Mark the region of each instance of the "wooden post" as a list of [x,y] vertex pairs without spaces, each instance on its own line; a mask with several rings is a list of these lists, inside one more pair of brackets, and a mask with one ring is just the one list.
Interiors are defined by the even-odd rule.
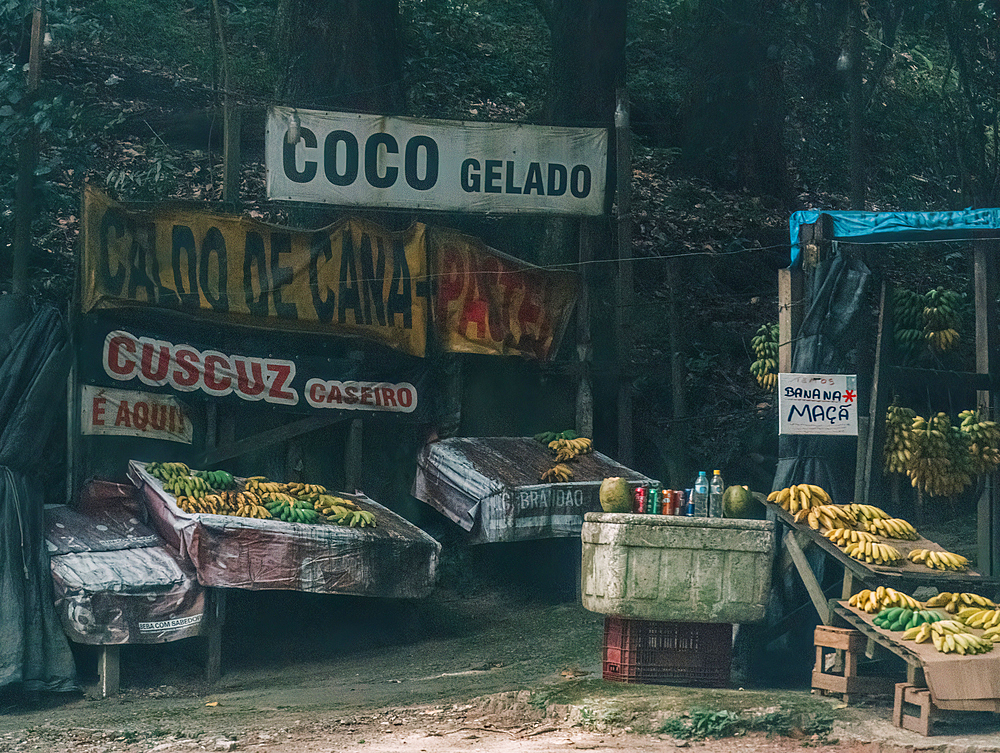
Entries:
[[363,423],[361,419],[353,419],[350,424],[345,455],[345,482],[348,492],[352,493],[359,488],[362,480],[361,475],[363,428]]
[[120,677],[120,645],[101,645],[98,660],[98,669],[100,694],[103,699],[117,696],[119,691]]
[[885,439],[885,417],[889,402],[891,390],[886,378],[890,345],[893,331],[891,307],[887,305],[887,287],[884,281],[881,288],[875,359],[872,378],[866,441],[862,442],[862,438],[859,433],[855,491],[855,502],[880,506],[885,495],[882,475],[879,471]]
[[778,270],[778,296],[779,348],[778,367],[779,373],[792,373],[793,338],[797,335],[803,318],[804,300],[804,276],[801,267],[795,268],[790,267]]
[[631,464],[633,456],[632,387],[631,373],[625,369],[631,355],[631,331],[628,318],[634,314],[631,307],[634,294],[632,258],[631,186],[632,169],[631,162],[630,106],[627,91],[623,88],[616,91],[616,109],[615,113],[617,197],[616,208],[616,240],[618,259],[616,285],[615,325],[616,339],[616,360],[619,377],[617,406],[618,418],[618,461],[627,466]]
[[221,647],[223,626],[225,621],[226,603],[226,591],[221,588],[211,588],[206,589],[208,604],[206,605],[208,614],[207,656],[206,663],[206,682],[213,684],[218,681],[222,673]]
[[[989,375],[996,371],[1000,365],[997,352],[996,329],[998,323],[996,299],[998,290],[997,269],[1000,258],[1000,239],[980,237],[974,244],[974,286],[976,321],[975,325],[976,341],[976,373]],[[995,577],[1000,573],[1000,495],[995,472],[988,477],[977,507],[978,554],[977,569],[986,576]],[[997,419],[995,402],[990,390],[979,390],[977,394],[977,406],[984,416],[993,420]]]
[[593,438],[593,426],[594,410],[590,366],[592,355],[589,284],[590,276],[589,272],[590,262],[594,256],[594,227],[587,219],[581,219],[579,231],[579,256],[580,290],[577,303],[577,344],[578,366],[575,431],[581,436]]

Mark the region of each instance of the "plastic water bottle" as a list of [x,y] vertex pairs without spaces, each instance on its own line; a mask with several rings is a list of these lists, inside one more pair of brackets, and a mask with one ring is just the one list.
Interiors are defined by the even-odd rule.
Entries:
[[709,484],[709,498],[708,513],[710,517],[719,518],[723,517],[723,495],[725,488],[723,479],[719,470],[714,470],[712,479]]
[[706,471],[699,471],[699,475],[694,484],[692,495],[693,507],[693,515],[697,517],[708,517],[709,483]]

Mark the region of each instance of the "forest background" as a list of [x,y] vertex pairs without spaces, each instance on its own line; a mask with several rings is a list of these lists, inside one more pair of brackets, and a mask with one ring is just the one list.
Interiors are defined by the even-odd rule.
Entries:
[[[696,469],[721,467],[730,481],[769,491],[777,449],[774,399],[750,375],[751,338],[762,324],[777,320],[777,270],[789,264],[788,214],[806,208],[924,211],[996,206],[999,196],[1000,3],[959,0],[468,0],[96,0],[84,3],[48,0],[37,90],[27,76],[34,0],[0,0],[0,293],[17,289],[14,248],[29,239],[27,293],[67,310],[73,286],[82,183],[90,180],[124,201],[222,201],[222,107],[227,99],[241,110],[242,156],[238,210],[277,223],[319,228],[343,216],[334,208],[268,202],[264,191],[263,118],[270,104],[469,121],[499,121],[614,128],[616,92],[628,92],[631,130],[631,248],[635,289],[625,314],[629,347],[624,362],[616,355],[614,316],[623,299],[615,289],[617,213],[603,218],[597,230],[605,240],[588,273],[593,331],[594,437],[599,450],[617,455],[617,390],[623,382],[631,399],[634,437],[630,465],[670,486],[688,486]],[[527,434],[570,426],[578,360],[572,328],[551,365],[467,358],[463,435]],[[475,234],[497,249],[543,266],[572,267],[577,260],[576,223],[449,214],[433,220]],[[939,244],[885,248],[866,259],[890,279],[919,291],[941,284],[969,291],[967,250]],[[555,396],[542,410],[509,411],[509,388]],[[19,211],[18,174],[30,176],[32,212]],[[412,212],[372,215],[392,228],[408,225]]]

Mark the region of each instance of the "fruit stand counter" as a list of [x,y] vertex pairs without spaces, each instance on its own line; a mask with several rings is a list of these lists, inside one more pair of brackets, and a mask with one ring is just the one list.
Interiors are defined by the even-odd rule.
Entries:
[[[835,616],[902,658],[912,667],[919,667],[935,707],[946,710],[1000,712],[1000,651],[996,650],[977,654],[941,653],[930,640],[922,643],[901,639],[902,633],[882,629],[873,623],[874,616],[843,601],[832,603]],[[981,637],[983,630],[969,629],[969,633]],[[946,619],[953,619],[953,615],[941,612]]]
[[374,513],[378,524],[369,527],[285,522],[280,520],[184,512],[160,480],[146,472],[144,463],[132,460],[128,476],[142,492],[151,520],[162,537],[193,565],[200,583],[206,586],[258,590],[271,589],[398,598],[419,598],[429,594],[434,585],[441,544],[401,517],[363,495],[340,495],[356,503],[363,510]]
[[463,438],[438,440],[426,445],[419,456],[413,495],[435,509],[472,534],[477,543],[486,543],[562,537],[579,537],[586,512],[601,512],[599,493],[601,481],[607,477],[623,477],[632,485],[650,483],[650,479],[598,452],[577,455],[568,463],[573,473],[572,480],[548,483],[539,480],[555,461],[549,447],[530,437]]

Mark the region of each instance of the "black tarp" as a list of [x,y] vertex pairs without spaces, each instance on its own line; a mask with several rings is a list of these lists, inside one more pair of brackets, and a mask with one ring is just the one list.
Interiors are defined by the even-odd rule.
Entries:
[[70,352],[66,328],[57,310],[45,307],[32,314],[22,299],[0,295],[0,689],[69,692],[77,688],[74,659],[54,608],[50,565],[44,537],[44,496],[41,478],[44,465],[52,461],[46,452],[57,417],[64,404]]
[[[855,256],[837,252],[816,267],[812,281],[813,294],[799,330],[793,334],[791,373],[820,374],[855,374],[859,347],[865,343],[858,333],[868,331],[872,324],[865,320],[871,275],[867,266]],[[839,436],[781,435],[779,439],[779,455],[772,489],[781,489],[793,484],[808,482],[825,488],[836,501],[853,501],[856,458],[856,438]]]

